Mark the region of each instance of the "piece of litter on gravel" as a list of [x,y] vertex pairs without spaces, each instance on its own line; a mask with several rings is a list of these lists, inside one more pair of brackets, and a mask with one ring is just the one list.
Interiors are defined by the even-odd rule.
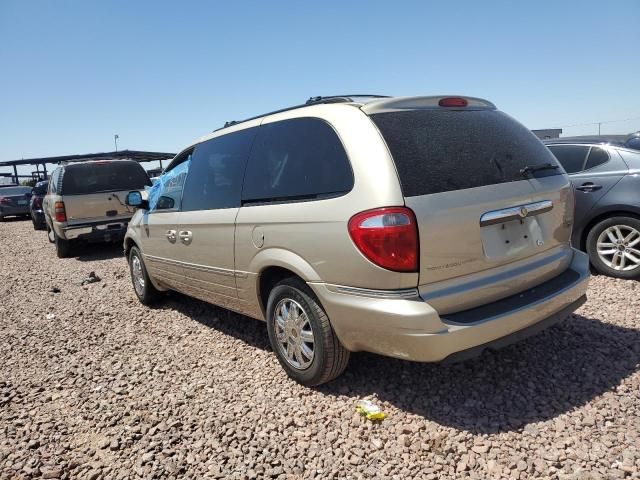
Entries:
[[62,291],[57,287],[52,287],[51,289],[50,287],[50,292],[55,293],[59,293]]
[[370,420],[383,420],[386,416],[377,405],[372,402],[368,400],[361,400],[357,402],[356,411]]
[[94,271],[93,271],[89,273],[88,277],[84,279],[81,283],[81,285],[85,286],[84,285],[98,282],[102,281],[100,277],[96,275]]
[[55,314],[47,314],[46,317],[47,320],[50,320],[55,319]]

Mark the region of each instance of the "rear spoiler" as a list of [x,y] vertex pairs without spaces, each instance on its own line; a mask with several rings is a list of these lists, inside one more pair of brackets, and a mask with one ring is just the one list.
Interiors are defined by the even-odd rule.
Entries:
[[372,101],[361,106],[361,110],[367,114],[372,114],[405,110],[428,109],[440,109],[444,108],[452,110],[495,110],[496,106],[492,103],[484,99],[473,97],[444,95],[438,96],[397,97],[385,98]]

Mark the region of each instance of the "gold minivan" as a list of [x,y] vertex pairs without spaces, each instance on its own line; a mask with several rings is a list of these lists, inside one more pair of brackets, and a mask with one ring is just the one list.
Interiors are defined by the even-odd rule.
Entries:
[[573,217],[573,192],[568,178],[551,153],[529,130],[485,100],[468,97],[412,97],[342,96],[313,98],[302,105],[239,122],[231,122],[180,152],[150,191],[131,191],[126,202],[138,209],[129,224],[124,243],[136,296],[145,304],[157,299],[160,292],[172,289],[266,322],[272,348],[288,375],[304,385],[317,385],[337,377],[347,366],[350,352],[365,351],[420,362],[458,361],[519,340],[563,319],[585,302],[589,273],[587,256],[570,246]]

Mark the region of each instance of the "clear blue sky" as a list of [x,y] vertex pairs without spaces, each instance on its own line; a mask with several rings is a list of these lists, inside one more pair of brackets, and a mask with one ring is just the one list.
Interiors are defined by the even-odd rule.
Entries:
[[[228,120],[239,119],[304,101],[311,95],[357,92],[405,95],[456,93],[485,97],[532,129],[631,118],[636,120],[603,124],[602,133],[623,133],[640,129],[640,0],[600,1],[383,1],[379,2],[175,1],[63,1],[0,0],[0,160],[113,150],[113,133],[120,134],[119,147],[173,152]],[[566,128],[567,134],[594,134],[596,126]]]

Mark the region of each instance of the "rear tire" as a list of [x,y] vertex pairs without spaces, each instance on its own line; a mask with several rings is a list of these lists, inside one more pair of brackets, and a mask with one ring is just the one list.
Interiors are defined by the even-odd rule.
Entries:
[[604,220],[595,225],[588,233],[586,244],[591,263],[598,272],[615,278],[628,279],[640,279],[640,220],[633,217],[615,216]]
[[342,374],[348,364],[350,353],[339,341],[324,310],[310,288],[301,280],[292,276],[280,282],[270,291],[267,307],[267,325],[270,343],[281,365],[290,378],[306,386],[319,385],[330,381]]
[[53,232],[55,240],[56,251],[58,258],[69,258],[72,254],[71,241],[63,239]]
[[145,266],[143,260],[141,253],[138,247],[134,246],[130,250],[128,258],[130,273],[135,293],[141,303],[145,305],[150,305],[156,302],[160,296],[160,292],[155,288],[151,282]]

